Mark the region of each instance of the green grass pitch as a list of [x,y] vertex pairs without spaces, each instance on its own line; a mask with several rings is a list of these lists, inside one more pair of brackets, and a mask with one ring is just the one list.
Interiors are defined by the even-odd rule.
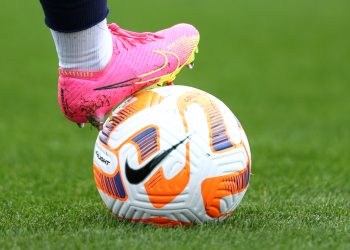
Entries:
[[179,22],[190,22],[197,26],[201,33],[200,51],[193,71],[185,70],[177,79],[177,83],[197,87],[213,94],[225,102],[241,120],[250,141],[253,158],[253,174],[248,192],[236,212],[222,224],[208,224],[186,228],[163,228],[120,222],[114,219],[103,205],[95,188],[92,171],[92,151],[97,132],[88,128],[81,130],[64,119],[57,104],[57,58],[50,33],[43,23],[43,14],[38,0],[24,1],[2,1],[0,11],[0,82],[0,156],[0,249],[216,249],[350,249],[350,27],[350,2],[346,0],[288,0],[284,1],[238,0],[119,1],[110,1],[110,21],[115,21],[123,27],[138,31],[148,30],[154,31]]

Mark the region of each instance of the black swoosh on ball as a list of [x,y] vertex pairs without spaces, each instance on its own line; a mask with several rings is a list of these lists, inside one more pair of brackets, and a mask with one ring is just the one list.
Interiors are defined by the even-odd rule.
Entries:
[[174,145],[170,148],[157,155],[150,161],[141,168],[136,170],[131,168],[130,167],[127,160],[126,161],[125,168],[125,172],[127,180],[132,184],[138,184],[142,182],[154,169],[159,163],[163,160],[173,151],[180,145],[190,137],[187,137],[181,141],[175,145]]

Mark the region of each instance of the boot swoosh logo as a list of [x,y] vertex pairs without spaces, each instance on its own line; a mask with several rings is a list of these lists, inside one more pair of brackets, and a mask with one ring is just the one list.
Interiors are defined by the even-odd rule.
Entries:
[[[154,50],[153,53],[162,55],[164,57],[164,61],[163,65],[156,69],[144,74],[131,78],[121,81],[117,83],[111,84],[96,88],[93,90],[105,90],[109,89],[127,87],[136,84],[143,84],[158,80],[162,77],[164,77],[164,75],[163,75],[143,81],[141,81],[141,79],[145,77],[150,76],[166,68],[169,63],[169,59],[168,56],[170,55],[174,56],[177,60],[177,68],[173,71],[176,71],[179,67],[180,69],[180,59],[178,55],[172,52],[168,51],[166,51]],[[139,82],[133,82],[131,81],[136,81],[134,80],[140,80]]]
[[126,159],[125,168],[125,172],[127,180],[132,184],[138,184],[145,180],[150,173],[172,152],[180,145],[186,141],[189,137],[188,135],[187,137],[176,144],[174,145],[170,148],[157,155],[150,161],[141,168],[136,170],[131,168],[130,167],[128,162]]

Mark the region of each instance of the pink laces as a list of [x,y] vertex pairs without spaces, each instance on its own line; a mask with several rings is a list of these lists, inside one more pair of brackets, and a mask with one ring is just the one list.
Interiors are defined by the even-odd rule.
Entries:
[[135,47],[137,43],[145,44],[149,42],[155,41],[157,39],[163,38],[162,36],[154,34],[154,33],[147,32],[141,33],[134,32],[122,29],[117,24],[113,23],[108,25],[109,28],[112,34],[116,36],[119,42],[119,45],[117,42],[117,48],[120,44],[124,49],[128,49],[127,50],[131,47]]

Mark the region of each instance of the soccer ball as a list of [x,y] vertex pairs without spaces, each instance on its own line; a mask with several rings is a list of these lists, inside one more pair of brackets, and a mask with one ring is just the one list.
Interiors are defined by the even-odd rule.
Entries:
[[247,189],[251,170],[251,154],[247,138],[241,124],[234,115],[220,100],[209,94],[194,88],[183,86],[168,86],[144,91],[134,95],[120,105],[105,123],[103,129],[99,134],[95,145],[93,161],[93,169],[96,186],[105,204],[117,218],[162,225],[186,225],[211,221],[215,222],[224,220],[240,203]]

